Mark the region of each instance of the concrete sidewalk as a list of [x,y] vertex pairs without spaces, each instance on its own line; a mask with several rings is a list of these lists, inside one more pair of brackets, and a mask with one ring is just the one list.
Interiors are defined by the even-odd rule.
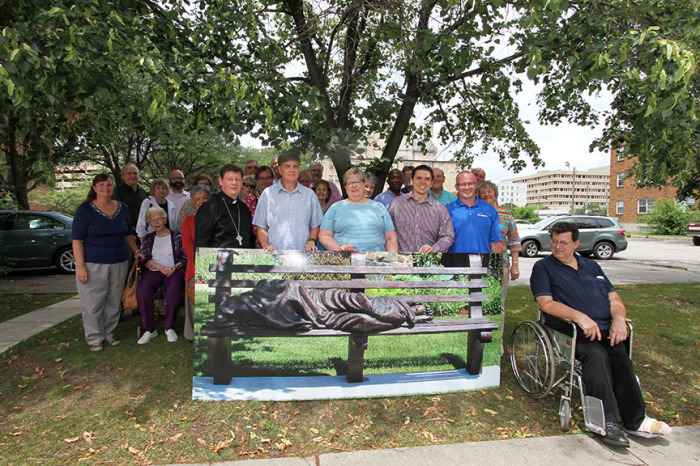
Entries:
[[593,435],[573,435],[479,442],[384,450],[368,450],[340,453],[329,453],[307,458],[285,458],[250,460],[221,463],[217,465],[242,466],[356,466],[376,465],[387,466],[407,466],[411,465],[432,466],[475,464],[482,466],[499,465],[549,465],[578,464],[595,465],[612,464],[635,465],[680,465],[687,466],[700,464],[700,426],[675,427],[670,435],[653,439],[630,437],[630,449],[608,446]]
[[0,324],[0,353],[4,352],[16,344],[23,341],[72,317],[81,313],[79,297],[77,295],[68,299],[38,310],[25,314]]

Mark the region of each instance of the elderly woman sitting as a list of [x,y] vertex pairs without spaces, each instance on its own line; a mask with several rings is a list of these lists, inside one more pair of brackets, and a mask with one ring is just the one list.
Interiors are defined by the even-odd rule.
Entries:
[[168,342],[175,342],[178,338],[177,334],[173,328],[177,314],[180,299],[184,286],[185,267],[187,262],[187,258],[184,252],[180,233],[175,230],[169,230],[166,225],[166,213],[160,206],[153,206],[146,211],[146,220],[154,231],[146,235],[142,245],[142,252],[145,257],[144,270],[140,286],[137,292],[137,298],[142,318],[142,324],[146,333],[138,340],[138,344],[146,344],[159,335],[155,328],[154,313],[154,293],[161,284],[165,284],[166,310],[166,334]]

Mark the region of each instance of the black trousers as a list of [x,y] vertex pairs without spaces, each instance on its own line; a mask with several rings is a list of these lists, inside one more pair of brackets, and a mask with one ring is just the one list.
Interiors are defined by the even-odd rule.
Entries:
[[[641,389],[635,375],[633,365],[624,342],[611,346],[608,338],[609,330],[601,331],[602,339],[591,341],[583,336],[582,330],[577,327],[576,358],[582,363],[583,379],[586,394],[601,399],[603,404],[606,420],[621,423],[630,430],[637,430],[645,416],[645,405]],[[571,335],[571,326],[567,324],[561,327],[552,326],[557,330]]]

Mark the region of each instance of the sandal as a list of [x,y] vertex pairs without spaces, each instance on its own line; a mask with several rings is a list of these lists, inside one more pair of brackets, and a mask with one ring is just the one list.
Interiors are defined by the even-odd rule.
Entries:
[[89,345],[89,350],[93,352],[98,352],[103,350],[103,346],[102,343],[95,343]]
[[116,338],[109,338],[105,340],[105,343],[111,346],[116,346],[120,344],[122,342]]

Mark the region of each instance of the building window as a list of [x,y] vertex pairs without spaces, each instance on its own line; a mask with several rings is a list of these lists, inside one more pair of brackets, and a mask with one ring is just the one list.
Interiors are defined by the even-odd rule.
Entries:
[[646,214],[650,213],[653,209],[654,205],[654,199],[642,199],[638,200],[638,214]]
[[617,161],[623,161],[624,159],[624,158],[618,151],[617,156]]
[[625,173],[621,173],[617,174],[617,187],[623,187],[624,185]]
[[621,215],[624,213],[624,201],[622,200],[618,200],[616,203],[616,214]]

